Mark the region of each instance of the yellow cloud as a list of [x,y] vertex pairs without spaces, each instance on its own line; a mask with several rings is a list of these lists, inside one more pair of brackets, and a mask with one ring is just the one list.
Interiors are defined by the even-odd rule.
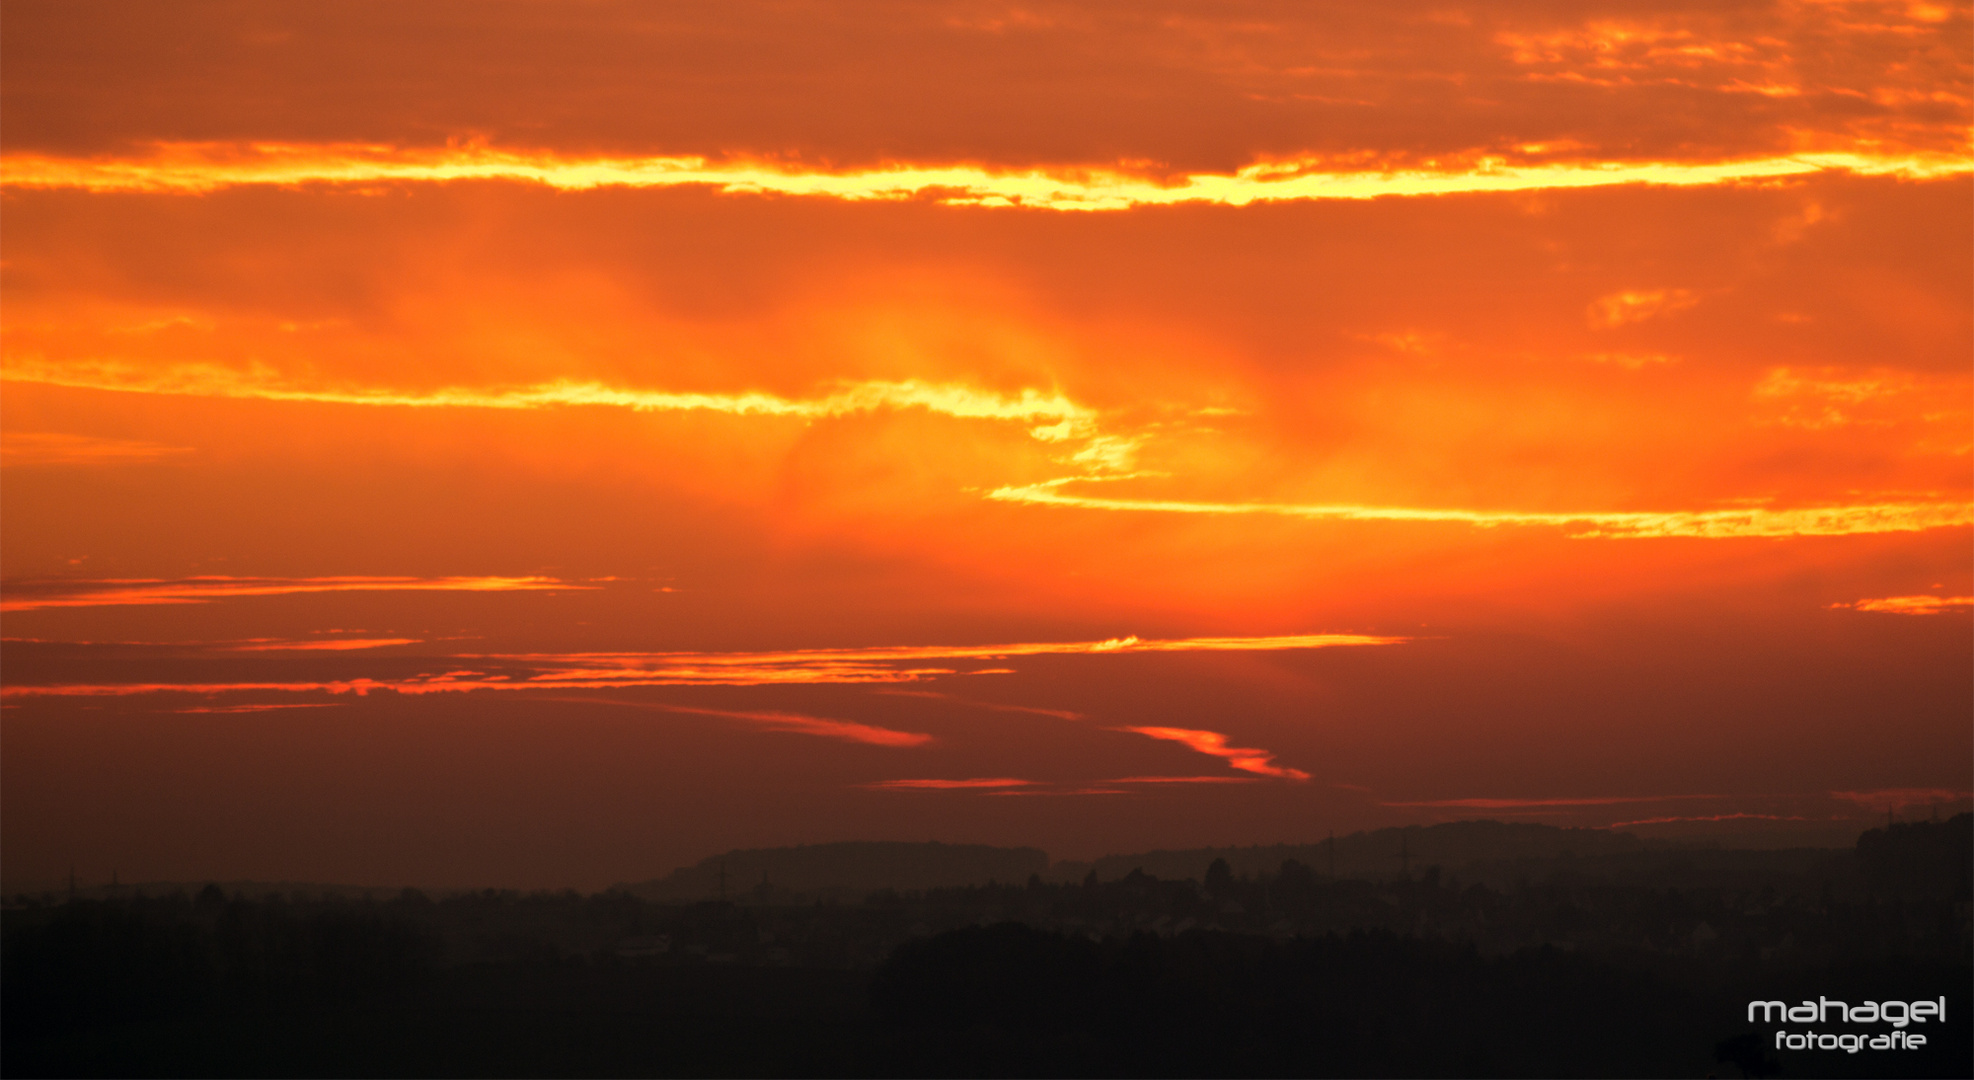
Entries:
[[1768,181],[1832,172],[1924,179],[1974,173],[1974,159],[1965,155],[1835,152],[1697,163],[1583,161],[1517,165],[1489,155],[1403,168],[1338,167],[1322,159],[1303,158],[1258,162],[1225,174],[1193,174],[1167,184],[1112,167],[1075,165],[1019,170],[964,164],[898,164],[837,172],[782,163],[740,159],[717,161],[695,156],[580,157],[473,146],[419,149],[363,144],[236,144],[160,142],[147,157],[115,159],[16,154],[0,158],[0,184],[10,187],[195,194],[236,186],[342,185],[346,186],[488,180],[538,184],[561,190],[703,186],[731,193],[802,195],[854,201],[929,198],[951,205],[1093,211],[1192,203],[1240,206],[1258,202],[1369,198],[1601,187],[1629,184],[1696,186]]
[[1842,535],[1915,531],[1974,524],[1974,504],[1950,501],[1881,503],[1784,509],[1744,508],[1686,511],[1608,511],[1552,512],[1442,508],[1109,498],[1078,495],[1061,490],[1072,478],[1033,485],[1002,487],[987,496],[999,501],[1102,510],[1213,515],[1261,514],[1318,520],[1458,523],[1482,527],[1513,525],[1575,528],[1574,538],[1704,537],[1713,538]]

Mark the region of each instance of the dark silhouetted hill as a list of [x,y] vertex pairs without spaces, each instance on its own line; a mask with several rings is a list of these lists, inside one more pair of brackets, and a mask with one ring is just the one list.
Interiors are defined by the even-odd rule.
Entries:
[[662,878],[614,886],[647,899],[701,900],[719,897],[723,872],[726,892],[731,899],[751,895],[765,883],[777,894],[861,895],[884,889],[915,891],[999,882],[1020,882],[1048,867],[1048,854],[1036,848],[1003,848],[984,845],[894,842],[845,842],[780,848],[738,850],[711,857]]
[[1387,881],[1434,864],[1454,873],[1473,864],[1630,854],[1647,850],[1647,843],[1629,834],[1607,830],[1560,828],[1546,825],[1487,821],[1463,821],[1430,826],[1414,826],[1361,832],[1314,843],[1156,851],[1103,857],[1090,864],[1059,864],[1049,877],[1063,881],[1094,869],[1101,880],[1117,880],[1136,868],[1161,879],[1204,879],[1207,869],[1217,858],[1226,860],[1234,874],[1242,876],[1272,875],[1287,859],[1298,862],[1321,874]]

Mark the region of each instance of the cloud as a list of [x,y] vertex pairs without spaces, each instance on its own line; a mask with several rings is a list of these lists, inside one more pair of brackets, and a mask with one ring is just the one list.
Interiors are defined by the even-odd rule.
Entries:
[[1629,371],[1639,371],[1649,366],[1674,364],[1678,362],[1678,357],[1653,353],[1595,353],[1586,355],[1585,359],[1595,363],[1611,365]]
[[1224,759],[1230,767],[1259,775],[1301,781],[1309,780],[1309,774],[1303,771],[1274,764],[1274,754],[1265,750],[1227,746],[1228,736],[1212,731],[1163,727],[1120,727],[1112,730],[1126,731],[1161,740],[1179,742],[1200,753]]
[[250,652],[269,651],[350,651],[421,643],[422,639],[400,638],[342,638],[344,639],[258,641],[222,646],[230,651]]
[[1811,431],[1826,431],[1848,427],[1889,428],[1928,425],[1948,429],[1947,440],[1964,455],[1969,391],[1967,375],[1929,373],[1878,366],[1869,367],[1828,365],[1819,367],[1773,367],[1753,389],[1752,398],[1765,408],[1764,422]]
[[1724,796],[1696,794],[1630,797],[1492,798],[1469,798],[1427,801],[1398,801],[1380,802],[1382,806],[1397,807],[1479,809],[1499,809],[1601,806],[1691,800],[1719,799]]
[[[0,600],[0,611],[22,611],[51,608],[206,603],[223,598],[354,591],[371,592],[498,592],[590,589],[594,587],[547,577],[440,577],[434,578],[342,576],[299,578],[246,577],[210,575],[176,579],[17,579],[0,585],[6,596]],[[330,648],[347,647],[326,643],[305,647]]]
[[1921,595],[1864,599],[1849,603],[1840,602],[1829,605],[1834,609],[1854,609],[1860,611],[1911,615],[1932,615],[1954,610],[1974,608],[1974,597],[1942,597]]
[[1940,788],[1898,788],[1861,791],[1830,791],[1831,798],[1850,802],[1873,812],[1895,811],[1912,806],[1929,806],[1942,803],[1957,804],[1974,798],[1974,792]]
[[1590,305],[1588,316],[1592,327],[1612,328],[1660,317],[1695,306],[1699,298],[1687,289],[1664,289],[1659,290],[1625,290],[1601,297]]
[[1099,787],[1029,787],[990,791],[985,793],[992,796],[1071,796],[1094,795],[1119,795],[1131,793],[1123,789]]
[[1269,515],[1317,520],[1453,523],[1482,527],[1505,526],[1575,527],[1572,538],[1725,538],[1850,535],[1917,531],[1974,524],[1974,504],[1959,501],[1899,502],[1779,509],[1757,507],[1707,510],[1550,512],[1409,507],[1115,498],[1064,493],[1063,486],[1080,478],[1069,478],[1031,485],[1002,487],[987,496],[998,501],[1099,510],[1208,515]]
[[873,745],[893,747],[921,746],[934,741],[930,734],[898,731],[859,723],[772,711],[737,711],[652,703],[613,703],[667,712],[712,716],[745,721],[765,730],[803,734]]
[[1242,784],[1261,782],[1257,777],[1242,777],[1218,775],[1208,776],[1140,776],[1126,777],[1105,781],[1106,783],[1129,784]]
[[1015,778],[974,778],[970,779],[903,779],[875,782],[859,786],[877,790],[951,790],[1019,788],[1034,785],[1034,781]]
[[242,704],[219,706],[198,706],[173,709],[169,712],[180,714],[245,714],[288,709],[321,708],[335,707],[336,703],[291,703],[283,704],[262,703],[258,704]]
[[[153,155],[141,158],[68,158],[26,152],[6,155],[3,184],[13,188],[192,194],[244,186],[419,184],[493,180],[542,185],[554,189],[708,187],[730,194],[798,195],[856,201],[931,198],[950,206],[1096,211],[1188,204],[1223,205],[1577,189],[1637,184],[1689,187],[1777,180],[1833,172],[1921,179],[1974,174],[1974,160],[1963,155],[1836,152],[1700,163],[1589,161],[1520,166],[1487,154],[1409,168],[1318,158],[1257,161],[1229,173],[1194,173],[1172,183],[1089,162],[1066,162],[1054,168],[999,169],[963,164],[900,164],[836,172],[779,162],[685,156],[583,157],[476,147],[404,148],[360,145],[155,143]],[[1593,319],[1611,327],[1691,305],[1690,293],[1674,290],[1615,294],[1593,306]]]
[[[961,667],[927,666],[931,661],[995,661],[1018,656],[1055,655],[1109,655],[1133,652],[1270,651],[1399,644],[1408,638],[1334,634],[1222,637],[1165,640],[1111,639],[1095,642],[1022,643],[976,646],[899,646],[759,652],[580,653],[462,654],[442,659],[444,663],[476,666],[390,679],[358,678],[313,682],[13,684],[0,688],[0,696],[121,696],[175,691],[208,694],[264,690],[366,695],[374,691],[419,694],[483,690],[518,691],[604,689],[683,685],[840,684],[910,682],[929,677],[962,673]],[[1073,718],[1055,711],[1008,707]],[[986,668],[973,673],[998,673],[1006,669]]]
[[0,434],[0,464],[9,467],[48,466],[116,466],[153,463],[178,459],[194,452],[191,448],[136,440],[105,438],[62,433],[9,431]]
[[1015,778],[945,779],[910,779],[876,782],[857,786],[877,790],[966,790],[994,796],[1067,796],[1132,794],[1128,789],[1106,785],[1149,783],[1201,783],[1214,784],[1259,782],[1256,778],[1242,777],[1137,777],[1092,782],[1055,784]]
[[936,691],[888,689],[880,689],[872,692],[882,695],[919,698],[946,701],[960,705],[994,711],[1011,712],[1044,716],[1071,721],[1087,719],[1084,715],[1073,711],[975,701]]
[[928,645],[724,653],[612,653],[500,654],[489,659],[544,665],[547,669],[531,677],[536,683],[563,685],[627,679],[655,679],[679,682],[838,682],[907,681],[920,676],[955,673],[951,668],[923,668],[908,666],[935,661],[991,661],[1038,655],[1113,655],[1129,653],[1271,651],[1403,644],[1410,638],[1353,634],[1302,634],[1244,637],[1204,637],[1161,640],[1130,637],[1080,642],[1011,643],[970,646]]
[[1059,421],[1037,437],[1058,438],[1083,430],[1096,414],[1057,393],[1026,389],[1011,396],[964,386],[915,380],[844,382],[833,392],[817,398],[790,398],[757,391],[730,393],[675,392],[560,380],[507,389],[446,388],[422,393],[389,389],[341,390],[290,384],[263,368],[246,371],[210,364],[174,364],[161,369],[107,361],[74,360],[53,362],[33,357],[12,358],[0,376],[7,381],[135,393],[412,408],[456,408],[514,410],[590,406],[618,407],[640,412],[708,411],[737,415],[816,419],[876,411],[920,408],[956,418],[1031,422],[1043,420]]
[[1780,815],[1757,813],[1737,812],[1717,815],[1659,817],[1614,823],[1605,827],[1614,829],[1635,826],[1691,822],[1716,822],[1744,820],[1791,821],[1819,820],[1797,815]]

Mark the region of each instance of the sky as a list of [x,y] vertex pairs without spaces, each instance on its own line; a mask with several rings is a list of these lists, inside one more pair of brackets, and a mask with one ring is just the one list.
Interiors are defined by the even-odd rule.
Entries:
[[3,884],[210,879],[587,889],[651,877],[725,849],[879,838],[1038,846],[1063,859],[1162,847],[1316,841],[1332,832],[1482,817],[1692,838],[1754,835],[1840,843],[1873,822],[1965,808],[1974,798],[1974,151],[1974,12],[1965,4],[1868,0],[1412,3],[49,3],[6,0],[0,50],[0,669]]

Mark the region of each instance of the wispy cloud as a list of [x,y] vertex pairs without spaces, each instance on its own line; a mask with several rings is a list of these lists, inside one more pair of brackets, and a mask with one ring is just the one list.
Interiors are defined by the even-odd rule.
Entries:
[[1247,777],[1216,775],[1207,776],[1136,776],[1119,778],[1103,782],[1119,784],[1245,784],[1261,782],[1257,777]]
[[[366,694],[376,691],[416,694],[474,691],[618,689],[655,686],[896,683],[963,673],[963,663],[1039,655],[1109,655],[1138,652],[1267,651],[1396,644],[1410,640],[1402,637],[1310,634],[1239,638],[1217,637],[1145,641],[1134,637],[1093,642],[1020,643],[976,646],[903,646],[731,653],[551,653],[460,655],[442,659],[449,670],[383,679],[364,677],[312,682],[17,684],[0,688],[0,696],[114,696],[177,691],[209,694],[248,691],[320,692]],[[1008,668],[974,668],[972,673],[1002,673]],[[1055,716],[1062,712],[1011,707]]]
[[1773,509],[1755,507],[1688,511],[1604,511],[1552,512],[1261,502],[1227,502],[1087,496],[1063,491],[1064,486],[1083,478],[1071,477],[1034,485],[1002,487],[987,496],[998,501],[1098,510],[1205,515],[1271,515],[1315,520],[1450,523],[1481,527],[1542,526],[1574,529],[1572,538],[1726,538],[1846,535],[1917,531],[1974,524],[1974,504],[1959,501],[1870,503],[1858,505]]
[[[1938,425],[1958,433],[1966,431],[1968,383],[1965,373],[1931,374],[1875,365],[1867,366],[1773,367],[1753,389],[1752,399],[1765,407],[1764,422],[1818,432],[1849,427],[1882,428],[1919,425]],[[1951,440],[1964,451],[1963,435],[1956,434]]]
[[[842,381],[817,396],[791,397],[761,391],[691,392],[562,380],[507,387],[448,387],[414,390],[384,386],[366,387],[328,386],[290,378],[258,365],[248,370],[207,363],[141,364],[99,359],[60,359],[26,355],[9,357],[0,381],[143,394],[417,409],[533,410],[581,407],[616,408],[639,412],[714,412],[733,416],[814,420],[885,411],[920,410],[957,419],[1029,424],[1028,435],[1044,443],[1080,442],[1084,447],[1069,458],[1098,473],[1124,467],[1141,441],[1138,437],[1102,434],[1096,410],[1073,401],[1058,390],[1023,389],[1009,394],[960,384],[913,380]],[[59,448],[42,447],[44,457]]]
[[1848,603],[1841,602],[1829,605],[1834,609],[1852,609],[1860,611],[1910,615],[1933,615],[1952,610],[1974,608],[1974,597],[1944,597],[1920,595],[1863,599]]
[[1654,290],[1624,290],[1601,297],[1592,303],[1588,310],[1588,317],[1592,327],[1611,328],[1641,322],[1687,309],[1698,303],[1698,298],[1687,289],[1658,289]]
[[859,786],[879,790],[956,790],[979,789],[1006,789],[1030,786],[1037,782],[1023,779],[1011,778],[936,779],[901,779],[875,782]]
[[752,390],[727,393],[698,393],[565,381],[506,388],[452,387],[428,390],[328,387],[292,381],[258,368],[250,372],[208,364],[155,366],[106,361],[10,357],[0,380],[124,392],[394,407],[518,410],[589,406],[648,411],[709,411],[741,416],[817,419],[886,410],[920,409],[958,419],[1021,423],[1039,441],[1082,445],[1064,460],[1083,469],[1078,475],[990,489],[983,497],[998,502],[1089,510],[1217,516],[1262,515],[1311,520],[1458,524],[1482,528],[1518,526],[1566,529],[1572,538],[1750,538],[1898,533],[1974,524],[1974,502],[1950,499],[1877,501],[1806,507],[1733,506],[1702,509],[1545,511],[1235,500],[1146,498],[1084,494],[1073,485],[1130,478],[1129,462],[1151,436],[1105,433],[1097,410],[1056,391],[1027,388],[1007,394],[964,385],[910,380],[843,383],[814,397],[789,397]]
[[1103,780],[1055,783],[1013,778],[939,779],[908,779],[877,782],[858,786],[881,790],[950,790],[975,791],[982,794],[1058,795],[1129,794],[1130,789],[1114,785],[1186,785],[1197,784],[1216,785],[1261,783],[1260,777],[1224,776],[1139,776]]
[[1085,715],[1074,711],[976,701],[937,691],[890,689],[878,689],[872,693],[888,696],[909,697],[948,702],[966,707],[997,711],[1037,715],[1066,720],[1079,720],[1086,719]]
[[1833,791],[1829,793],[1832,798],[1849,802],[1874,812],[1896,811],[1910,806],[1929,806],[1937,804],[1958,804],[1974,800],[1974,792],[1950,789],[1928,788],[1896,788],[1859,791]]
[[698,156],[591,157],[502,150],[481,146],[416,149],[354,144],[238,144],[157,142],[147,156],[71,158],[44,154],[8,154],[0,181],[10,187],[196,194],[237,186],[343,185],[367,188],[388,184],[500,180],[559,189],[709,187],[728,193],[797,195],[854,201],[932,198],[947,205],[1101,211],[1179,204],[1248,205],[1254,203],[1592,188],[1631,184],[1702,186],[1782,179],[1831,172],[1921,179],[1974,172],[1974,161],[1956,154],[1834,152],[1698,163],[1586,161],[1518,165],[1493,155],[1450,156],[1444,167],[1401,167],[1310,158],[1258,162],[1228,173],[1198,173],[1169,183],[1102,164],[1072,163],[1052,168],[996,169],[972,165],[907,163],[839,171],[739,158],[715,162]]
[[[1111,655],[1142,652],[1271,651],[1402,644],[1410,638],[1347,634],[1303,634],[1247,637],[1206,637],[1175,639],[1140,639],[1134,636],[1091,642],[1012,643],[971,646],[923,645],[742,653],[629,653],[505,654],[485,658],[546,667],[529,681],[544,684],[657,685],[679,683],[856,682],[898,682],[955,673],[955,668],[913,666],[946,661],[993,661],[1035,655]],[[1046,715],[1058,715],[1058,710],[1039,710]]]
[[173,713],[184,714],[244,714],[291,709],[335,708],[338,703],[327,703],[257,703],[214,706],[202,706],[188,707],[168,710]]
[[1213,731],[1164,727],[1123,727],[1117,729],[1161,740],[1179,742],[1200,753],[1221,758],[1232,768],[1260,775],[1300,781],[1309,780],[1309,774],[1300,770],[1276,765],[1273,753],[1262,749],[1230,747],[1226,735]]
[[1123,789],[1094,786],[1081,787],[1033,787],[1011,788],[986,792],[985,794],[993,796],[1014,796],[1033,797],[1056,796],[1111,795],[1121,795],[1131,793]]
[[422,639],[400,638],[344,638],[342,639],[278,640],[258,641],[222,646],[229,651],[253,652],[268,651],[351,651],[421,643]]
[[903,747],[924,745],[934,740],[930,734],[900,731],[860,723],[775,711],[737,711],[654,703],[620,703],[640,708],[676,713],[711,716],[744,721],[766,730],[810,735],[880,746]]
[[1712,823],[1741,820],[1786,821],[1799,821],[1820,820],[1798,815],[1782,815],[1741,812],[1714,815],[1658,817],[1613,823],[1605,828],[1621,828],[1646,825],[1699,822]]
[[71,434],[39,432],[0,432],[0,464],[9,467],[42,466],[114,466],[151,463],[180,459],[193,452],[191,448],[138,440],[105,438]]
[[[594,587],[546,577],[441,577],[433,578],[345,576],[295,578],[199,576],[179,579],[18,579],[0,584],[0,611],[21,611],[47,608],[204,603],[234,597],[356,591],[375,592],[422,591],[504,592],[587,589]],[[326,644],[314,647],[333,648],[338,646]]]
[[1469,798],[1423,801],[1385,801],[1378,805],[1390,807],[1478,809],[1506,809],[1552,807],[1578,807],[1635,804],[1673,801],[1719,799],[1724,796],[1706,794],[1686,795],[1577,797],[1530,798]]
[[1057,392],[1027,388],[1008,394],[963,385],[916,380],[843,382],[817,397],[791,397],[755,390],[731,392],[682,392],[561,380],[503,388],[450,387],[421,391],[380,387],[353,389],[304,384],[261,367],[245,370],[213,364],[138,365],[108,360],[54,360],[24,355],[10,358],[0,377],[7,381],[134,393],[427,409],[529,410],[562,407],[615,407],[640,412],[715,412],[735,415],[816,419],[887,410],[922,409],[954,418],[1052,423],[1036,432],[1045,441],[1073,437],[1095,418],[1095,412]]

